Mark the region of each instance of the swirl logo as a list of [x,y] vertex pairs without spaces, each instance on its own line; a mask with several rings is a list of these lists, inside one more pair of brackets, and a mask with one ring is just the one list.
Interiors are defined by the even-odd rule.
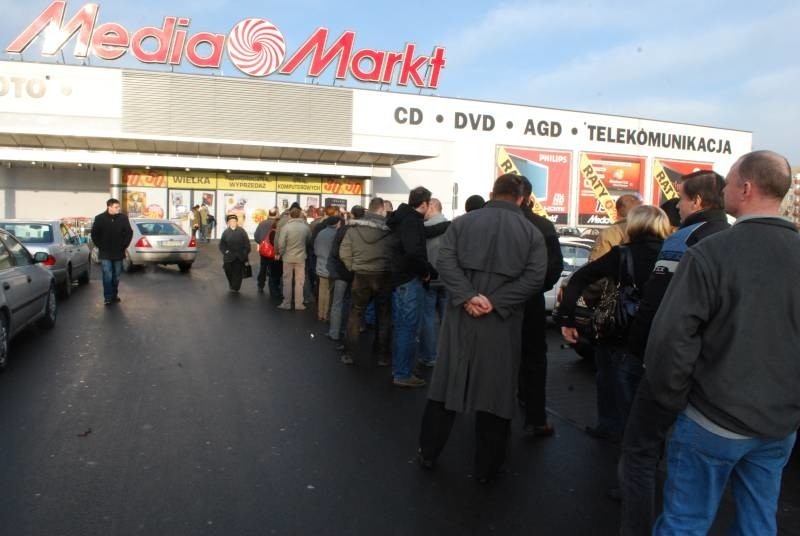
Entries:
[[227,47],[228,55],[232,63],[243,73],[256,77],[262,77],[270,74],[277,70],[284,60],[286,49],[285,40],[279,29],[268,20],[256,18],[249,18],[241,21],[234,26],[229,35]]

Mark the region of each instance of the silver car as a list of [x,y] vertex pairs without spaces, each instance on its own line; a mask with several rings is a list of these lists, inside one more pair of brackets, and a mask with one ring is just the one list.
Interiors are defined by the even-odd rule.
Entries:
[[552,313],[556,303],[557,294],[563,283],[573,272],[588,262],[589,255],[595,240],[574,236],[560,236],[559,239],[563,259],[563,270],[560,278],[553,288],[545,292],[545,308],[548,313]]
[[77,280],[81,284],[89,282],[90,274],[90,248],[68,225],[57,220],[14,220],[0,220],[0,227],[12,234],[24,244],[31,253],[44,252],[49,256],[42,264],[52,272],[55,278],[56,284],[62,296],[67,297],[71,294],[73,282]]
[[130,271],[139,266],[150,264],[176,264],[182,272],[188,272],[191,268],[197,254],[196,239],[190,236],[178,225],[172,221],[161,219],[149,219],[131,218],[131,225],[133,232],[133,237],[130,245],[127,250],[123,265],[124,271]]
[[0,370],[6,367],[8,358],[9,340],[28,326],[35,323],[44,328],[51,328],[55,325],[57,313],[56,288],[54,274],[41,265],[48,257],[47,253],[40,251],[33,255],[10,233],[0,230]]

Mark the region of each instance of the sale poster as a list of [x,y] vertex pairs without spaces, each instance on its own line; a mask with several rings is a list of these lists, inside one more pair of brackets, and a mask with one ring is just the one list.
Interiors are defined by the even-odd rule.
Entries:
[[495,160],[497,175],[512,173],[524,176],[529,179],[532,185],[532,193],[535,212],[547,218],[554,224],[567,224],[569,205],[569,189],[572,160],[572,154],[566,151],[548,150],[506,146],[497,146]]
[[682,176],[696,171],[705,170],[712,170],[713,164],[706,162],[684,161],[655,158],[653,162],[652,176],[656,186],[653,192],[653,203],[659,205],[668,200],[678,196],[677,192],[675,188],[676,181]]
[[645,158],[641,157],[592,153],[581,153],[580,158],[579,225],[607,225],[615,222],[617,218],[615,202],[619,196],[627,194],[643,197],[644,183],[644,170]]

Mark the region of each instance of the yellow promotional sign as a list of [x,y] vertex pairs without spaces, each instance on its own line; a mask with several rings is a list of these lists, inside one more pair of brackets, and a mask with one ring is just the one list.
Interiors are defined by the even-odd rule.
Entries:
[[322,194],[347,195],[363,195],[363,181],[352,179],[331,179],[322,181]]
[[246,175],[228,174],[217,178],[217,188],[221,190],[275,192],[276,190],[277,180],[273,177],[267,177],[263,175]]
[[169,188],[191,189],[200,189],[204,190],[211,189],[216,189],[217,185],[217,181],[216,174],[212,172],[184,172],[170,171],[167,177],[167,181]]
[[322,193],[321,179],[315,179],[291,177],[278,177],[277,179],[276,188],[278,192],[290,193],[313,194],[318,194]]
[[[521,175],[518,168],[508,154],[508,153],[504,147],[498,147],[497,152],[497,158],[496,165],[506,173]],[[549,216],[546,211],[535,195],[531,194],[531,198],[533,202],[533,212],[538,215],[545,217]]]
[[588,182],[594,194],[600,205],[613,222],[617,222],[617,217],[616,204],[614,199],[610,194],[604,183],[596,172],[593,165],[588,157],[586,153],[581,153],[580,160],[580,170],[585,182]]
[[673,199],[678,197],[678,194],[672,182],[666,172],[660,159],[655,159],[654,163],[653,176],[654,179],[659,186],[664,196],[668,200]]

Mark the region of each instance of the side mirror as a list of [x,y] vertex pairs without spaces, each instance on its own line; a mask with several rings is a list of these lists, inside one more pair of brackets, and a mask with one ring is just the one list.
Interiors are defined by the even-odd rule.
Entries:
[[45,262],[48,258],[48,254],[45,252],[36,252],[33,257],[34,263],[40,263]]

